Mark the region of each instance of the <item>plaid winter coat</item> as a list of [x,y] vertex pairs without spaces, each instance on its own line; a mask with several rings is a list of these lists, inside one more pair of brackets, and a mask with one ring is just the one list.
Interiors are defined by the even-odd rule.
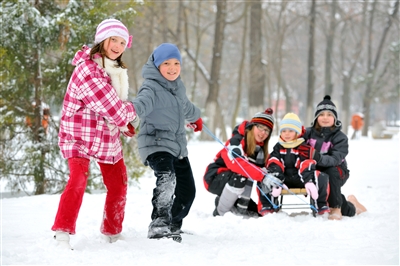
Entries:
[[[83,46],[82,50],[78,51],[73,58],[72,65],[76,66],[70,79],[64,99],[60,124],[59,139],[59,144],[63,157],[67,159],[73,157],[93,158],[99,162],[113,164],[119,161],[122,157],[122,150],[119,127],[125,126],[135,118],[136,114],[132,103],[121,101],[118,96],[116,90],[112,87],[110,78],[104,70],[95,62],[89,58],[90,49],[86,46]],[[116,125],[117,127],[108,127],[106,121],[111,125]]]

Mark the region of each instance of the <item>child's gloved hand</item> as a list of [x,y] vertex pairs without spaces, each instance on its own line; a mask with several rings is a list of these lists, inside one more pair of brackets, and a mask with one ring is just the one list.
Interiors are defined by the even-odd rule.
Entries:
[[282,183],[282,181],[278,178],[271,174],[266,174],[268,175],[265,175],[261,183],[261,187],[264,192],[267,193],[271,192],[275,187],[280,187]]
[[272,190],[271,195],[274,197],[278,197],[281,193],[282,191],[282,187],[278,187],[274,186]]
[[313,159],[313,157],[315,150],[312,146],[304,144],[298,147],[299,154],[302,159]]
[[309,182],[305,184],[305,188],[307,192],[308,195],[315,200],[317,200],[318,196],[319,196],[318,191],[315,184],[311,182]]
[[195,122],[190,123],[186,126],[195,130],[193,131],[196,132],[202,131],[202,126],[203,128],[202,122],[202,118],[200,118]]
[[130,123],[129,122],[127,126],[128,130],[126,131],[121,132],[127,137],[133,137],[136,133],[135,134],[135,129],[133,125]]
[[308,159],[313,159],[318,163],[321,158],[321,154],[311,146],[309,145],[303,144],[298,147],[299,154],[300,156],[303,160]]
[[234,160],[236,159],[234,158],[243,157],[241,156],[245,153],[244,152],[241,145],[229,145],[228,148],[228,157],[231,161]]
[[138,128],[140,121],[139,117],[137,116],[136,115],[135,119],[130,122],[130,123],[136,130]]

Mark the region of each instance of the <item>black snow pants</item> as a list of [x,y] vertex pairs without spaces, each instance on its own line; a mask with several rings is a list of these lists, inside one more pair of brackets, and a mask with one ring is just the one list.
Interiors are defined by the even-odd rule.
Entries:
[[151,227],[162,227],[164,232],[170,230],[174,231],[181,228],[183,219],[187,216],[194,200],[196,192],[195,184],[189,159],[186,157],[179,159],[167,152],[156,152],[156,153],[149,155],[147,159],[148,165],[152,168],[157,179],[156,186],[153,191],[152,203],[153,209],[151,216],[152,221],[150,225],[149,232],[150,233]]
[[343,216],[350,216],[348,217],[354,216],[356,212],[355,207],[352,203],[347,201],[345,197],[341,192],[341,187],[345,184],[349,177],[349,171],[345,165],[340,165],[340,166],[321,168],[317,166],[317,170],[323,172],[329,176],[330,194],[328,200],[329,206],[332,208],[341,208],[341,212]]

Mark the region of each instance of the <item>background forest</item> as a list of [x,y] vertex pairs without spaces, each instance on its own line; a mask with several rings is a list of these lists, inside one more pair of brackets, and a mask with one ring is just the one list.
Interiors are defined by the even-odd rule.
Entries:
[[[0,121],[0,176],[12,191],[24,191],[28,194],[58,193],[63,189],[68,177],[68,168],[58,149],[58,118],[64,94],[72,71],[71,58],[83,44],[92,44],[97,24],[106,18],[116,18],[128,25],[133,38],[132,48],[126,51],[123,58],[129,68],[130,96],[134,97],[142,82],[141,68],[155,47],[164,42],[176,43],[182,52],[182,78],[186,84],[188,97],[201,108],[204,124],[221,139],[225,140],[236,123],[272,106],[277,120],[290,111],[297,112],[305,125],[310,125],[316,104],[322,100],[325,94],[330,94],[339,110],[339,118],[343,123],[343,131],[347,133],[352,113],[361,112],[364,116],[363,136],[367,136],[369,129],[376,124],[398,126],[400,91],[399,71],[400,43],[399,0],[339,1],[335,0],[269,1],[254,0],[244,1],[217,0],[213,1],[177,1],[35,0],[6,0],[1,2],[0,57],[1,62]],[[145,169],[138,160],[126,160],[131,180],[140,177]],[[94,163],[87,190],[102,189],[102,183]],[[136,139],[123,139],[125,156],[136,158]],[[199,136],[199,140],[210,140],[209,136],[204,132]]]

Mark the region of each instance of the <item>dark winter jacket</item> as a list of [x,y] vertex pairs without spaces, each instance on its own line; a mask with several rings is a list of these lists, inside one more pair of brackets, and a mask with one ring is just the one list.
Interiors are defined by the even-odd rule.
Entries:
[[147,165],[146,160],[149,155],[156,152],[167,152],[179,158],[187,157],[188,153],[187,146],[185,119],[188,122],[195,122],[201,117],[200,109],[190,102],[186,95],[186,89],[179,76],[175,81],[169,81],[163,77],[154,64],[152,54],[142,69],[142,75],[145,80],[140,88],[136,98],[132,101],[134,105],[136,112],[140,119],[140,130],[138,136],[138,147],[140,156],[143,163]]
[[315,160],[305,160],[300,158],[298,148],[300,145],[304,145],[304,143],[292,148],[286,148],[278,142],[274,147],[272,152],[270,153],[267,165],[268,172],[273,173],[278,173],[278,178],[285,182],[290,182],[292,183],[298,180],[304,183],[311,181],[315,181]]
[[[244,121],[233,130],[232,137],[224,145],[233,151],[232,155],[229,155],[228,150],[224,148],[220,151],[218,153],[212,163],[208,165],[204,177],[204,184],[207,190],[208,190],[209,185],[218,174],[227,171],[231,171],[246,177],[250,176],[252,180],[261,181],[265,175],[260,169],[260,167],[265,167],[265,158],[257,158],[258,152],[256,151],[251,157],[244,152],[246,147],[245,138],[244,139],[246,127],[250,125],[248,121]],[[262,161],[262,164],[257,164],[256,161]]]
[[313,147],[321,153],[321,159],[317,163],[317,170],[319,170],[330,167],[341,166],[347,169],[347,164],[345,158],[349,151],[348,139],[346,135],[341,131],[341,124],[339,120],[339,126],[332,128],[321,128],[321,131],[319,131],[314,127],[308,127],[304,136],[306,143]]

